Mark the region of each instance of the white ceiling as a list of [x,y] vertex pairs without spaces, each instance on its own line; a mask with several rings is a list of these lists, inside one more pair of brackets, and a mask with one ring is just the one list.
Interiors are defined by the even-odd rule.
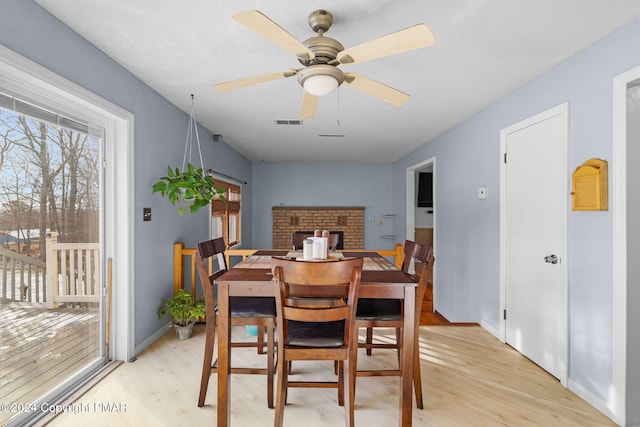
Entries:
[[[195,109],[198,121],[252,161],[339,162],[393,162],[501,98],[528,81],[640,15],[640,0],[627,0],[322,0],[289,1],[255,0],[33,0],[185,112],[190,112],[191,94],[195,94]],[[301,41],[314,36],[306,18],[315,9],[326,9],[334,15],[334,24],[326,35],[340,41],[347,48],[422,22],[434,32],[436,45],[343,68],[361,74],[412,95],[402,107],[392,106],[343,84],[338,91],[321,99],[316,117],[298,126],[275,125],[274,120],[297,120],[303,91],[294,77],[219,94],[213,88],[214,83],[301,67],[298,59],[231,19],[235,12],[257,8]]]

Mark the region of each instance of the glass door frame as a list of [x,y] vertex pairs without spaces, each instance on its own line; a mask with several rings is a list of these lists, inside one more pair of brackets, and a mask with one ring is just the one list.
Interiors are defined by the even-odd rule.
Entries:
[[[134,276],[134,220],[133,216],[134,196],[132,185],[134,174],[134,157],[133,152],[134,118],[133,114],[27,59],[0,44],[0,86],[10,92],[39,102],[105,129],[104,151],[101,171],[103,178],[103,217],[100,222],[100,240],[102,245],[103,287],[107,285],[108,260],[112,260],[113,269],[112,273],[113,283],[119,285],[112,288],[109,354],[92,366],[93,372],[108,360],[119,360],[130,361],[135,359],[134,312],[134,295],[132,283]],[[91,372],[87,368],[50,392],[57,396],[63,396],[91,376]],[[33,418],[33,414],[24,413],[10,420],[6,425],[21,425]]]

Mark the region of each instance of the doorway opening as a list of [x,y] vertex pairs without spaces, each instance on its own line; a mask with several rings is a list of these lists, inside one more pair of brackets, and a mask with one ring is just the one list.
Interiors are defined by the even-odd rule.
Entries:
[[[437,198],[436,193],[436,157],[431,157],[406,169],[406,239],[415,241],[432,247],[437,260],[436,217]],[[445,324],[450,322],[437,312],[437,261],[434,266],[430,287],[425,295],[421,312],[420,324]],[[413,264],[409,271],[414,271]],[[423,188],[427,184],[431,188]]]

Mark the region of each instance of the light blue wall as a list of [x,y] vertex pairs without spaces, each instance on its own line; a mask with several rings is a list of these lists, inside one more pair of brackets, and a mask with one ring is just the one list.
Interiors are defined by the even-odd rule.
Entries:
[[[635,21],[519,89],[487,109],[392,165],[332,164],[253,164],[221,143],[212,143],[212,134],[200,128],[206,165],[250,183],[243,187],[243,230],[245,246],[271,247],[271,207],[279,205],[309,205],[363,206],[376,219],[365,226],[366,248],[390,247],[393,243],[378,236],[387,233],[377,224],[383,214],[395,213],[396,242],[405,239],[405,169],[433,156],[437,158],[436,193],[437,306],[444,315],[455,321],[481,321],[498,330],[499,321],[499,130],[568,100],[570,106],[569,172],[591,156],[611,159],[611,79],[615,75],[640,64],[640,21]],[[154,313],[159,301],[171,292],[171,245],[180,240],[191,246],[208,234],[207,213],[179,219],[175,211],[149,190],[166,165],[181,163],[187,116],[32,2],[23,0],[3,0],[0,16],[0,43],[135,114],[135,213],[135,240],[136,344],[146,339],[161,326]],[[611,327],[612,307],[611,212],[569,212],[569,275],[570,379],[611,404]],[[142,206],[153,208],[153,221],[145,224],[141,221]],[[480,202],[474,193],[481,184],[488,188],[490,197]]]
[[[569,173],[588,158],[596,157],[609,160],[609,171],[617,166],[611,163],[612,142],[612,77],[640,64],[640,20],[636,20],[571,58],[445,134],[429,142],[393,165],[393,187],[402,190],[395,193],[394,205],[399,219],[398,233],[404,233],[404,193],[406,168],[431,157],[436,157],[436,255],[437,309],[452,321],[483,321],[497,331],[500,325],[499,286],[499,193],[500,129],[567,101],[570,105],[569,150]],[[611,211],[597,212],[572,212],[568,199],[569,339],[569,378],[606,402],[612,403],[612,268],[612,234]],[[480,185],[487,185],[489,197],[485,200],[477,200],[475,190]]]
[[[151,186],[165,171],[168,164],[181,167],[188,120],[188,116],[42,9],[30,1],[20,0],[3,0],[0,9],[0,43],[27,58],[93,92],[135,114],[135,180],[132,184],[135,192],[135,284],[135,340],[136,346],[155,333],[162,326],[155,313],[161,300],[172,294],[172,247],[174,242],[181,241],[192,247],[199,241],[207,238],[209,231],[208,215],[204,210],[193,216],[178,217],[176,210],[157,195],[151,195]],[[206,166],[247,181],[251,179],[251,166],[249,161],[222,143],[214,143],[211,132],[198,128]],[[251,233],[250,212],[251,189],[247,188],[243,195],[249,208],[243,217],[243,227],[249,237]],[[142,207],[152,207],[152,222],[142,222]]]
[[[394,221],[381,216],[392,212],[391,165],[373,164],[263,163],[254,163],[252,188],[253,196],[253,246],[260,248],[272,248],[272,206],[341,206],[365,208],[365,248],[392,249],[396,241],[381,238],[380,235],[389,235]],[[372,221],[367,220],[368,216],[375,216]]]

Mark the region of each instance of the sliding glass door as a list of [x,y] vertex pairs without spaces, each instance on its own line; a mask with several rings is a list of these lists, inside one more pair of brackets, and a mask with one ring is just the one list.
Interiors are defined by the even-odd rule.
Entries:
[[102,255],[101,224],[103,218],[102,175],[103,130],[32,100],[21,99],[19,95],[3,92],[0,87],[0,401],[4,405],[0,415],[0,425],[15,417],[25,417],[25,412],[46,411],[49,403],[91,371],[103,365],[105,360],[105,320],[104,288],[105,266]]

